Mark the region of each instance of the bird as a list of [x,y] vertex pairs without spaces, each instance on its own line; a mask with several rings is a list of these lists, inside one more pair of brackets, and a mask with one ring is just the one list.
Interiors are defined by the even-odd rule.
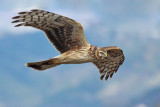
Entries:
[[29,11],[20,12],[17,14],[19,15],[12,18],[13,19],[12,23],[19,23],[14,27],[25,26],[29,26],[43,31],[49,40],[55,47],[60,53],[60,55],[54,57],[43,61],[26,63],[26,66],[40,71],[48,69],[63,64],[75,64],[88,63],[90,62],[94,64],[99,70],[100,76],[100,80],[103,80],[104,77],[106,81],[108,78],[112,78],[113,74],[116,73],[119,67],[123,63],[125,58],[122,49],[116,46],[102,47],[100,47],[89,44],[85,37],[85,36],[82,25],[78,22],[70,18],[58,14],[43,10],[37,9],[33,9]]

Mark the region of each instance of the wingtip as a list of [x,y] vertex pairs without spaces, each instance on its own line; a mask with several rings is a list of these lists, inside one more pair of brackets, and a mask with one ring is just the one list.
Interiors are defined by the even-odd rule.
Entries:
[[108,74],[105,78],[105,81],[107,81],[109,77],[109,76]]
[[11,23],[16,23],[20,21],[18,20],[14,20],[16,21],[12,21]]
[[33,9],[30,11],[34,12],[39,11],[39,9]]
[[15,27],[18,27],[23,25],[21,24],[17,24],[19,25],[15,25]]
[[110,78],[112,78],[114,71],[111,75],[110,73]]
[[104,75],[101,75],[100,80],[102,81],[104,77]]
[[26,11],[22,11],[24,12],[20,12],[17,14],[26,14],[28,12]]
[[20,17],[21,16],[14,16],[16,17],[12,17],[12,19],[16,19]]

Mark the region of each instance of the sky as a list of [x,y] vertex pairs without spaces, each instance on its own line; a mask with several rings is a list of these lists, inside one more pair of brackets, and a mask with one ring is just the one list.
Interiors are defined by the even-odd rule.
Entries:
[[[0,7],[0,60],[0,107],[54,107],[102,107],[160,107],[160,59],[159,55],[160,51],[160,6],[160,0],[83,0],[8,0],[1,0]],[[111,78],[106,81],[100,81],[99,79],[100,75],[97,68],[91,63],[79,64],[61,65],[41,72],[25,67],[25,63],[44,60],[51,58],[59,54],[59,53],[48,41],[43,32],[39,30],[29,27],[23,27],[15,28],[11,21],[13,16],[17,16],[17,13],[21,11],[28,11],[32,9],[42,9],[66,16],[79,22],[83,25],[85,34],[87,39],[90,44],[102,47],[107,46],[117,46],[123,49],[125,60],[123,64],[115,74]]]

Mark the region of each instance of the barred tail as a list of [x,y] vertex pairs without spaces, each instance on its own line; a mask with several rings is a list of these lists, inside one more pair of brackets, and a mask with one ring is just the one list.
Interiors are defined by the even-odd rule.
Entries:
[[42,71],[40,70],[45,70],[56,66],[61,65],[56,62],[58,61],[55,61],[54,57],[53,59],[45,60],[46,61],[34,62],[26,63],[27,68],[28,67],[32,67],[34,69],[39,70]]

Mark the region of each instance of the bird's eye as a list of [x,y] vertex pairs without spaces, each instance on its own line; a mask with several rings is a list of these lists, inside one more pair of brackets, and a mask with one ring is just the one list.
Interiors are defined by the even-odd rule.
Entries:
[[100,51],[99,54],[99,56],[107,58],[105,57],[107,57],[107,53],[102,51]]

